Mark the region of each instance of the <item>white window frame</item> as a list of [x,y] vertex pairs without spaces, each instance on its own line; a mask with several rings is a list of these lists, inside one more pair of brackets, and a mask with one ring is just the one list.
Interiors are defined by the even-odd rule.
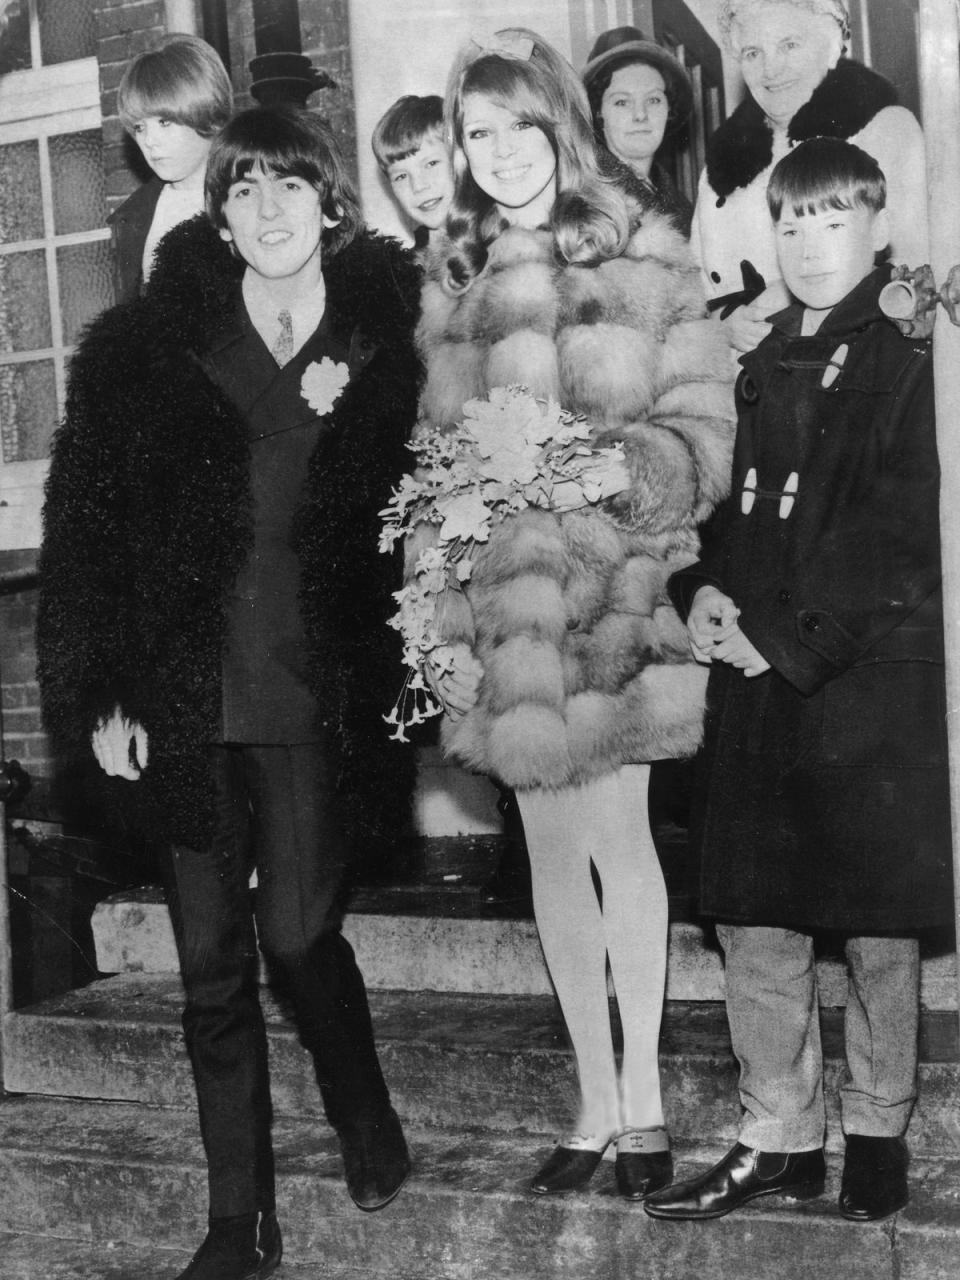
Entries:
[[[40,148],[41,193],[45,228],[43,239],[17,242],[15,246],[0,245],[0,254],[40,249],[46,254],[51,322],[54,334],[59,333],[59,294],[54,284],[57,248],[109,239],[109,228],[53,237],[52,193],[47,149],[50,136],[100,129],[102,124],[98,65],[95,56],[32,70],[14,71],[0,77],[0,145],[37,140]],[[36,548],[40,544],[42,491],[49,464],[47,459],[5,463],[0,455],[0,550]],[[20,363],[40,356],[54,359],[58,412],[64,402],[66,362],[72,348],[60,344],[47,349],[0,354],[2,364]],[[38,49],[34,49],[34,63],[38,61]]]

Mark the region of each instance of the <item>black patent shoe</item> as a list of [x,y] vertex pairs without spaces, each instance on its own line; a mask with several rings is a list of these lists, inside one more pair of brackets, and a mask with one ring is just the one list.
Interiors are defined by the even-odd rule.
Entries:
[[396,1197],[411,1171],[411,1161],[399,1119],[392,1107],[383,1112],[342,1123],[337,1129],[343,1157],[347,1189],[356,1206],[365,1211],[374,1211],[383,1208]]
[[650,1195],[643,1202],[644,1211],[652,1217],[667,1220],[707,1220],[721,1217],[760,1196],[779,1195],[803,1201],[823,1193],[825,1182],[825,1163],[822,1149],[797,1153],[762,1152],[737,1143],[721,1161],[701,1177],[673,1185]]
[[557,1146],[531,1181],[529,1190],[538,1195],[556,1195],[578,1190],[587,1185],[601,1161],[605,1147],[600,1150],[567,1147],[561,1144]]
[[883,1219],[904,1208],[909,1200],[907,1173],[909,1158],[906,1144],[901,1137],[877,1137],[851,1134],[846,1136],[846,1150],[839,1199],[840,1214],[850,1221],[867,1222]]
[[641,1201],[647,1196],[671,1183],[673,1176],[673,1162],[669,1147],[669,1139],[665,1129],[660,1127],[652,1129],[629,1128],[618,1137],[615,1170],[618,1191],[621,1196],[632,1201]]
[[210,1220],[208,1234],[188,1267],[178,1276],[176,1280],[266,1280],[276,1272],[282,1258],[282,1240],[275,1212],[271,1212]]

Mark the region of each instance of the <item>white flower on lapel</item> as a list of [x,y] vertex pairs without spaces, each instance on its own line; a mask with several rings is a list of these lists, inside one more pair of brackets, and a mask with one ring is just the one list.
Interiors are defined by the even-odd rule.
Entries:
[[349,380],[349,370],[346,364],[333,362],[329,357],[325,357],[319,362],[313,362],[306,368],[301,381],[301,394],[318,416],[323,416],[332,410],[343,389]]

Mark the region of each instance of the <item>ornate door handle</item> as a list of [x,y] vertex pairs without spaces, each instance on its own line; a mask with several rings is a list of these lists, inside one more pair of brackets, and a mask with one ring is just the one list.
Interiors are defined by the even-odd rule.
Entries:
[[883,313],[895,322],[905,336],[926,339],[932,335],[938,302],[943,304],[953,325],[960,325],[960,265],[952,266],[941,289],[937,289],[931,267],[926,264],[916,269],[900,266],[894,268],[892,279],[880,293],[879,304]]

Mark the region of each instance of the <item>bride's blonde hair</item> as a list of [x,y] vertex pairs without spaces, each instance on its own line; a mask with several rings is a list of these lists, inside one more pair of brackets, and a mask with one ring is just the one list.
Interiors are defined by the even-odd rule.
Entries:
[[590,111],[583,85],[568,62],[533,31],[521,27],[503,29],[486,42],[472,41],[461,50],[449,77],[444,111],[452,148],[455,188],[447,225],[452,247],[447,265],[448,283],[453,289],[465,289],[486,264],[487,247],[506,226],[495,202],[474,182],[464,149],[463,106],[467,94],[478,94],[540,129],[549,141],[557,160],[557,197],[549,220],[559,255],[568,262],[592,265],[621,254],[629,236],[629,219],[623,196],[598,170]]

